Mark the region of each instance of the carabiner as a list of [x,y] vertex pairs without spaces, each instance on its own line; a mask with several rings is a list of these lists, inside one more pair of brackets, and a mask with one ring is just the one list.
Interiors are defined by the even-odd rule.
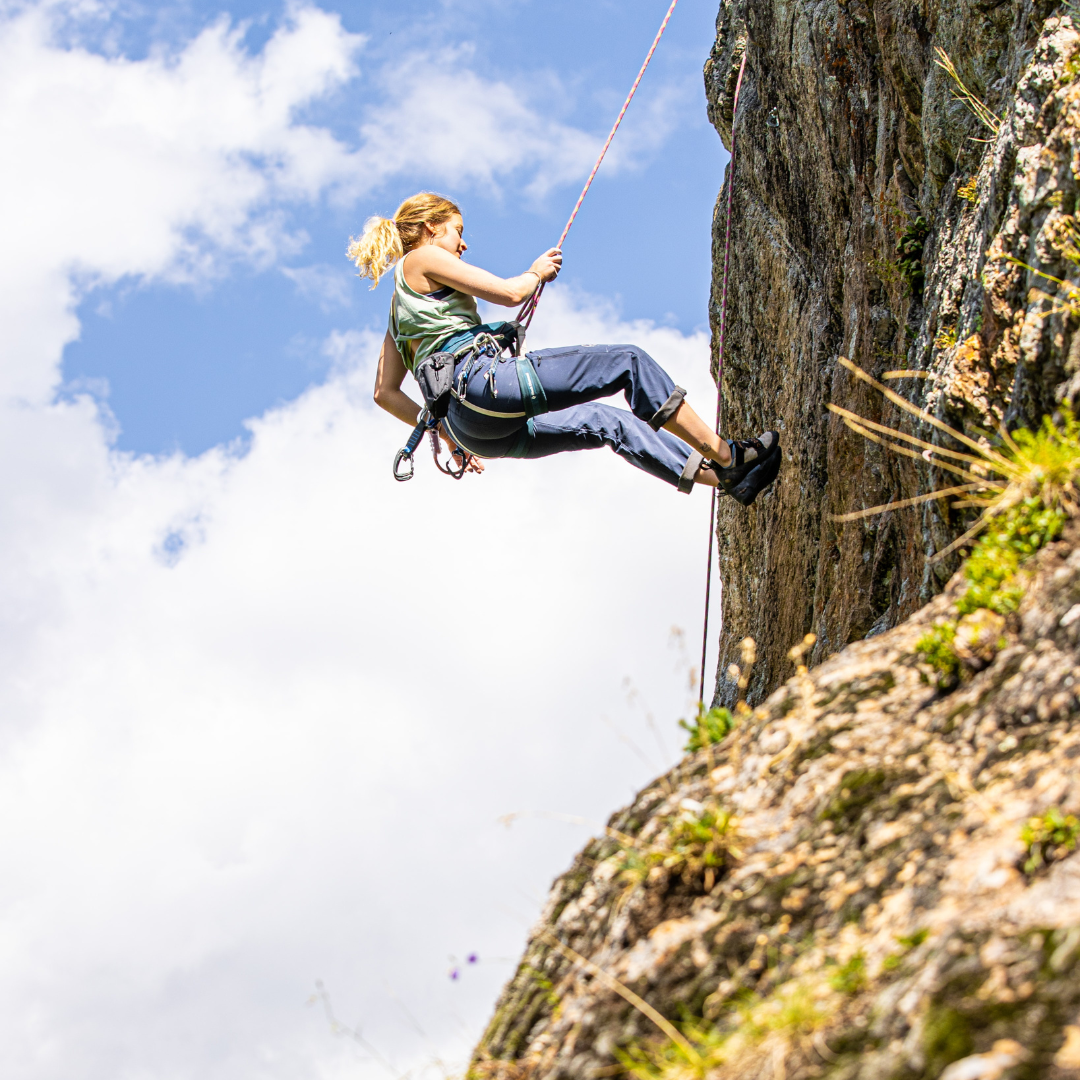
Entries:
[[[415,466],[412,453],[403,447],[396,454],[393,464],[393,473],[394,479],[400,482],[411,480],[413,478]],[[399,465],[404,461],[408,463],[408,473],[399,472]]]

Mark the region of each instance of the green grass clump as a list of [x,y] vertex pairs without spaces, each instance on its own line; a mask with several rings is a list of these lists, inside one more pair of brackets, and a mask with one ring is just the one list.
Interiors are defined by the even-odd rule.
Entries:
[[925,928],[921,928],[912,934],[896,936],[895,939],[905,950],[910,950],[915,948],[925,942],[929,935],[929,930]]
[[849,995],[856,995],[867,985],[866,964],[865,954],[860,951],[855,954],[832,975],[829,981],[832,988],[841,993]]
[[846,772],[841,779],[839,789],[836,795],[819,815],[819,820],[844,821],[853,822],[858,816],[882,791],[886,778],[885,771],[878,769],[859,769]]
[[973,206],[978,200],[978,184],[977,177],[971,177],[968,181],[957,189],[957,195]]
[[936,624],[916,642],[915,650],[925,662],[937,672],[937,685],[942,688],[953,683],[959,677],[960,659],[953,645],[956,635],[956,622],[941,622]]
[[1044,815],[1030,818],[1021,833],[1021,840],[1026,846],[1025,874],[1031,875],[1050,863],[1074,850],[1080,837],[1080,821],[1073,815],[1065,815],[1057,808],[1050,808]]
[[718,743],[736,727],[735,719],[729,708],[717,707],[706,710],[703,703],[699,702],[697,715],[693,721],[680,720],[679,725],[689,732],[689,737],[683,751],[687,753],[693,753],[707,746]]
[[705,892],[711,891],[721,870],[742,854],[736,846],[736,821],[730,812],[715,805],[705,805],[698,814],[687,813],[670,821],[666,838],[651,846],[627,844],[621,849],[619,879],[628,886],[636,886],[646,881],[653,868],[661,867],[678,874],[689,887],[703,887]]
[[735,821],[729,811],[707,806],[699,816],[679,819],[671,826],[670,855],[665,861],[666,865],[678,866],[688,884],[703,877],[705,891],[711,891],[718,871],[728,865],[734,852]]
[[711,1072],[724,1064],[728,1057],[726,1047],[730,1034],[701,1021],[690,1020],[681,1024],[682,1031],[689,1043],[690,1049],[669,1039],[661,1044],[644,1044],[636,1042],[615,1051],[615,1056],[627,1074],[640,1080],[704,1080]]
[[891,972],[900,966],[904,955],[923,943],[929,935],[929,930],[923,928],[910,935],[895,936],[895,941],[903,948],[903,953],[894,953],[886,956],[882,962],[882,971]]
[[1038,496],[1025,499],[1007,511],[993,518],[977,542],[965,566],[964,574],[970,584],[958,603],[958,611],[962,616],[983,607],[1004,616],[1016,610],[1023,595],[1023,589],[1011,583],[1021,563],[1059,535],[1064,525],[1065,513],[1059,508],[1046,506]]

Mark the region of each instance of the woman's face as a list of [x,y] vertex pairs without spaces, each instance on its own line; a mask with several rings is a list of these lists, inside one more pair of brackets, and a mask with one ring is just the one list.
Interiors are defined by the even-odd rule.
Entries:
[[466,251],[468,246],[462,238],[463,220],[460,215],[454,214],[443,224],[434,227],[428,226],[434,230],[429,242],[434,245],[442,248],[458,258]]

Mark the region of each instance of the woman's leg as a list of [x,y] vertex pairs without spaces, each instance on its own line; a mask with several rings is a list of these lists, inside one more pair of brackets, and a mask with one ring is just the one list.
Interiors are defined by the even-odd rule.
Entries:
[[[547,399],[544,418],[622,392],[635,418],[657,434],[662,428],[673,436],[670,442],[681,447],[682,472],[672,481],[670,467],[659,466],[657,474],[687,490],[694,482],[722,485],[731,493],[759,463],[777,455],[778,443],[776,432],[767,432],[760,438],[732,444],[720,439],[685,401],[685,393],[647,353],[633,345],[590,345],[530,352],[527,357]],[[526,412],[520,381],[518,362],[508,358],[499,363],[484,357],[474,366],[467,385],[466,401],[451,409],[451,422],[461,430],[466,448],[483,455],[469,440],[480,440],[495,451],[489,456],[526,456],[523,449],[533,433],[524,431]],[[538,429],[546,436],[542,445],[556,445],[551,439],[563,440],[560,449],[578,449],[588,445],[610,445],[621,454],[622,436],[613,429],[591,429],[587,423],[580,431]],[[721,467],[715,474],[688,464],[691,450]],[[521,440],[510,450],[510,430],[521,432]],[[648,451],[658,463],[664,461],[664,453]],[[527,456],[559,452],[553,448]]]
[[618,455],[640,469],[673,485],[681,491],[688,492],[695,482],[712,486],[717,484],[716,473],[702,467],[702,455],[666,431],[657,430],[622,410],[596,401],[537,416],[530,422],[528,436],[512,456],[537,458],[565,452],[608,446]]

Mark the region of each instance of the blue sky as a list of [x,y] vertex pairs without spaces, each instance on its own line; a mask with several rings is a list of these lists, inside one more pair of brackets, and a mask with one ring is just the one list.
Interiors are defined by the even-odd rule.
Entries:
[[[82,334],[64,352],[63,378],[73,388],[103,390],[119,425],[118,447],[132,451],[197,453],[243,434],[242,421],[324,377],[327,362],[318,345],[334,328],[381,326],[387,304],[386,287],[370,295],[365,284],[349,277],[343,246],[370,213],[390,214],[401,198],[420,188],[442,186],[466,208],[470,259],[501,274],[516,273],[556,239],[579,189],[580,177],[565,178],[539,197],[524,190],[546,168],[541,162],[531,171],[510,169],[497,186],[466,181],[449,185],[425,169],[404,170],[357,199],[328,197],[280,208],[300,240],[287,258],[261,268],[239,259],[196,287],[130,277],[90,291],[78,308]],[[682,0],[616,141],[630,147],[631,161],[605,163],[568,240],[563,282],[615,300],[627,318],[647,318],[688,332],[707,323],[709,220],[727,156],[705,116],[700,71],[709,47],[714,11],[699,0]],[[356,77],[306,110],[306,119],[331,128],[348,145],[357,145],[359,124],[395,92],[395,59],[402,49],[427,53],[428,63],[467,66],[493,81],[506,80],[525,87],[530,105],[594,136],[606,134],[665,10],[658,2],[436,2],[408,0],[388,4],[322,5],[340,14],[345,29],[365,36]],[[281,9],[241,3],[125,7],[123,15],[91,26],[98,47],[137,58],[178,47],[223,16],[244,27],[244,48],[257,53],[281,21]],[[306,293],[281,270],[317,266],[340,277],[335,298]]]
[[[421,454],[413,483],[395,484],[389,466],[407,431],[370,401],[389,294],[358,282],[343,255],[348,236],[419,188],[437,187],[462,201],[472,258],[498,273],[515,273],[555,240],[665,10],[664,1],[327,5],[310,2],[274,9],[100,0],[23,0],[0,7],[0,492],[0,1005],[11,1033],[0,1046],[0,1075],[26,1080],[386,1080],[386,1071],[305,1003],[322,978],[338,1011],[415,1080],[464,1062],[554,877],[615,808],[679,756],[678,718],[694,708],[709,499],[703,489],[687,498],[600,450],[530,462],[492,460],[483,476],[446,481]],[[566,247],[566,272],[547,292],[529,337],[536,349],[570,342],[633,341],[659,359],[706,416],[714,409],[706,320],[711,215],[725,156],[706,119],[700,70],[712,43],[714,9],[684,0]],[[476,951],[483,961],[451,983],[451,959]],[[501,816],[531,811],[508,830]]]

